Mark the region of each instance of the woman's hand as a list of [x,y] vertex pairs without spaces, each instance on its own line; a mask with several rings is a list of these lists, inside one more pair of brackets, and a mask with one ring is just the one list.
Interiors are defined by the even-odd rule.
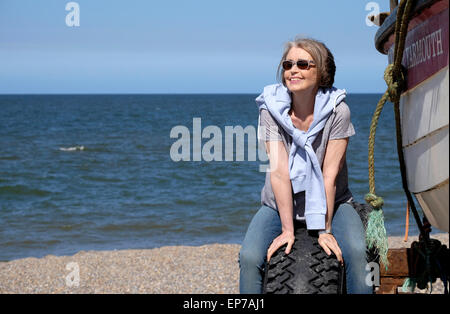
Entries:
[[284,231],[276,238],[275,238],[268,249],[267,254],[267,262],[269,262],[272,255],[281,247],[285,244],[287,243],[287,247],[285,251],[286,254],[289,254],[293,245],[295,241],[295,237],[293,232],[291,231]]
[[343,259],[341,250],[336,240],[332,234],[331,234],[324,233],[319,235],[318,243],[319,243],[322,248],[323,248],[327,255],[331,255],[332,251],[336,256],[339,262],[343,265]]

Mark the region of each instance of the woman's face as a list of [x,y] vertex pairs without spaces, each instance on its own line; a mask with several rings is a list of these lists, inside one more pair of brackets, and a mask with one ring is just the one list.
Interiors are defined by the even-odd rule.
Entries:
[[[306,91],[310,90],[312,91],[318,87],[318,78],[317,67],[314,65],[310,65],[309,69],[302,70],[298,68],[295,63],[290,70],[284,70],[284,78],[287,88],[293,93],[301,91]],[[312,56],[308,52],[301,48],[293,47],[289,51],[286,57],[286,60],[295,62],[301,59],[304,60],[313,60]]]

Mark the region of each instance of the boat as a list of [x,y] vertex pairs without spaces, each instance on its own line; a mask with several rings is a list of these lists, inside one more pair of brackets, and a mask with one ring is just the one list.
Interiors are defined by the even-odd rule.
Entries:
[[[408,188],[414,195],[429,223],[436,228],[449,233],[449,71],[448,67],[449,59],[449,35],[448,31],[449,17],[449,0],[416,0],[413,5],[404,48],[402,62],[406,75],[406,85],[400,97],[400,110],[402,137],[402,143]],[[391,12],[385,15],[375,37],[375,47],[381,53],[386,55],[389,63],[393,63],[395,40],[395,27],[398,5],[398,1],[390,0]]]

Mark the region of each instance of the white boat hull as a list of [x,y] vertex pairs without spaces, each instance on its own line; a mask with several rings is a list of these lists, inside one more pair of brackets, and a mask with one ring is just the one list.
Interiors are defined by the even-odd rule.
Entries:
[[410,191],[414,193],[427,218],[432,225],[441,230],[449,231],[449,149],[449,97],[448,93],[449,71],[447,67],[417,86],[402,95],[400,105],[402,124],[403,147],[404,151],[408,185]]
[[435,187],[429,191],[425,191],[420,193],[416,193],[415,195],[423,210],[428,220],[431,224],[437,228],[447,232],[449,231],[449,215],[448,211],[449,205],[449,182],[448,180],[441,186]]
[[[402,133],[402,145],[405,158],[407,181],[409,190],[415,195],[424,213],[431,225],[441,230],[449,232],[449,67],[449,37],[448,24],[449,9],[447,0],[428,1],[422,0],[417,2],[418,9],[409,24],[405,45],[402,64],[406,70],[406,91],[401,95],[400,106]],[[389,55],[389,62],[392,63],[393,59],[395,36],[392,29],[396,21],[388,18],[389,22],[382,26],[377,36],[377,49]]]

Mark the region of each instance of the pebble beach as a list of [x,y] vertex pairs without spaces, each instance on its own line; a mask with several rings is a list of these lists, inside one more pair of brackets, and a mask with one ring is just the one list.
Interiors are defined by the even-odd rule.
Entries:
[[[238,253],[241,246],[237,244],[214,244],[194,247],[186,246],[177,246],[140,250],[98,251],[81,251],[72,256],[57,256],[49,255],[42,258],[26,258],[0,263],[0,294],[75,294],[81,293],[94,294],[102,294],[106,293],[119,294],[134,293],[141,294],[235,294],[239,293],[238,285],[239,279]],[[417,236],[411,236],[406,243],[402,237],[389,237],[389,248],[409,247],[413,241],[417,240]],[[433,234],[432,238],[437,239],[448,246],[449,234]],[[442,282],[437,282],[433,288],[435,293],[442,292]]]

